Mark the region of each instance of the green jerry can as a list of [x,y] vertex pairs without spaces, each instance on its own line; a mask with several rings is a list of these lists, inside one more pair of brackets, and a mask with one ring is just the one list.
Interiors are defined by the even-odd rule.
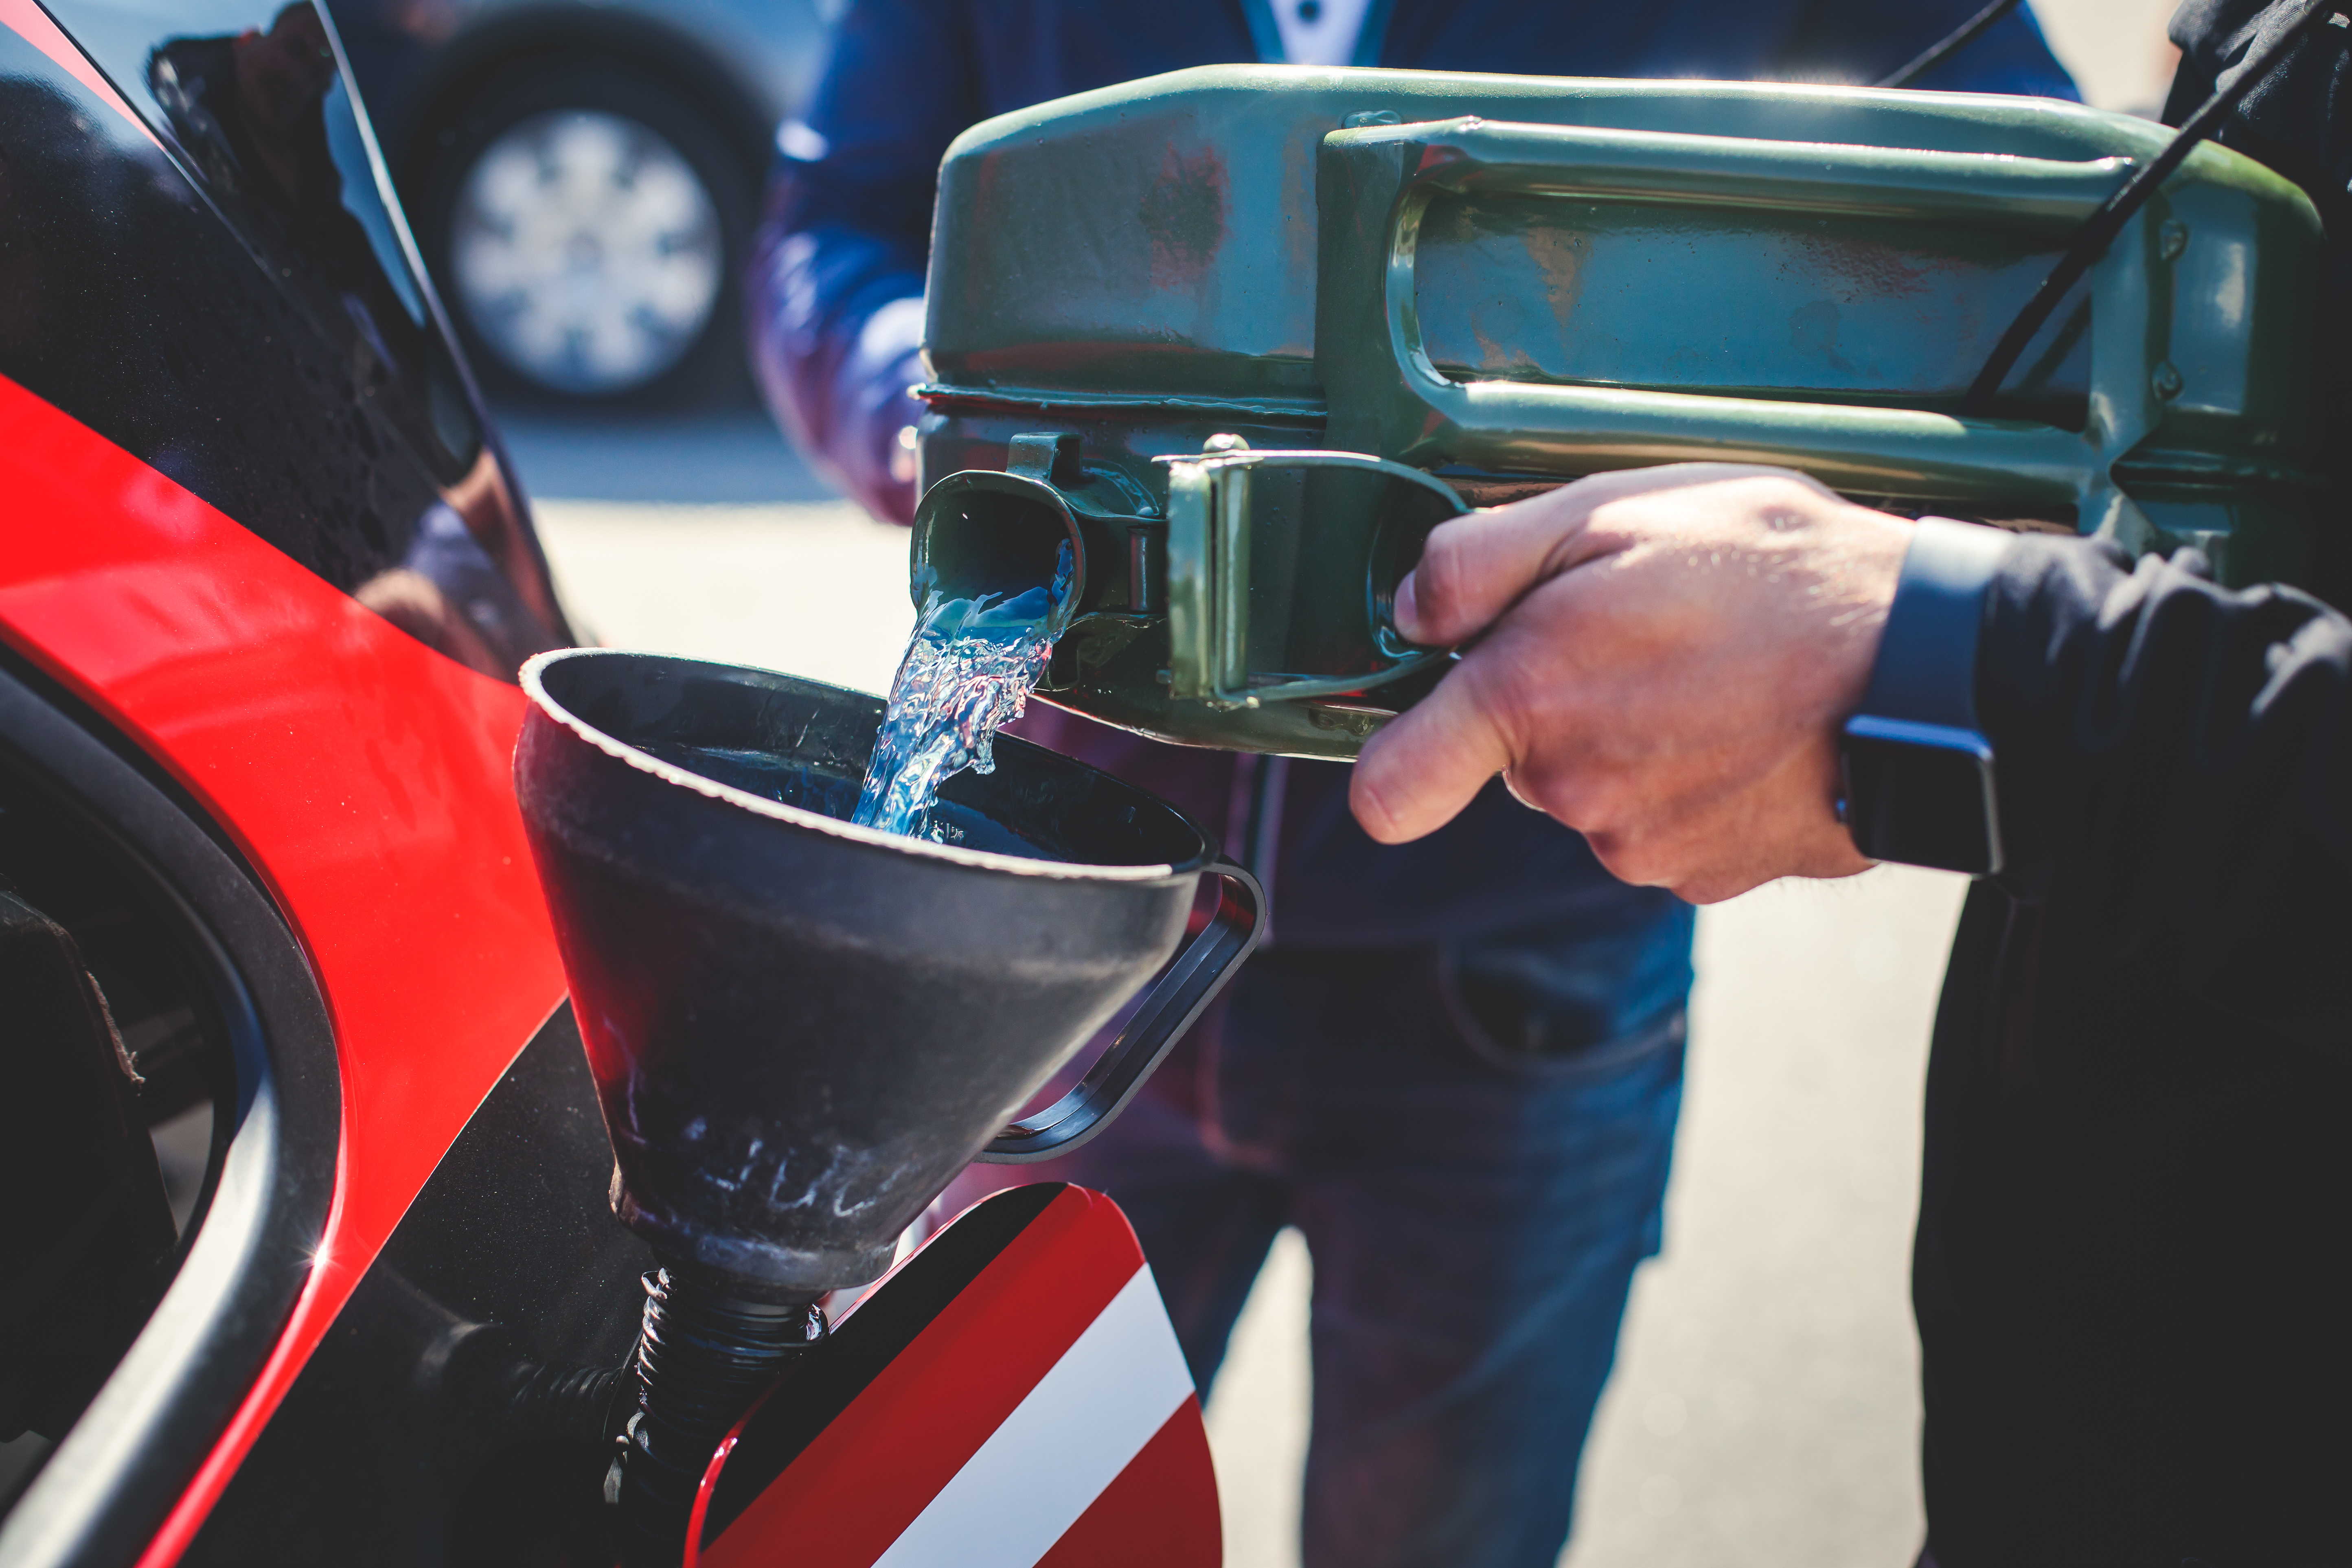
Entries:
[[929,284],[914,591],[1014,591],[1049,582],[1065,539],[1076,561],[1043,697],[1110,723],[1181,743],[1341,759],[1443,673],[1447,654],[1405,644],[1387,619],[1391,591],[1437,521],[1601,470],[1696,458],[1782,463],[1888,510],[2111,536],[2137,551],[2201,546],[2229,581],[2293,580],[2307,569],[2319,494],[2320,221],[2294,184],[2231,151],[2198,147],[2052,314],[1983,418],[1958,413],[1969,384],[2087,216],[2169,137],[2163,126],[2053,100],[1802,86],[1522,78],[1286,67],[1206,67],[1079,95],[981,123],[952,144],[940,175]]

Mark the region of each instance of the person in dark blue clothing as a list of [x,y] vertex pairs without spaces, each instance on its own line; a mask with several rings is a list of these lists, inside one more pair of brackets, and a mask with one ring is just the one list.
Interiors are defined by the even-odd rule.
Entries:
[[[1706,901],[1781,876],[1842,877],[1890,858],[1975,871],[1947,972],[1931,1047],[1913,1294],[1922,1352],[1927,1568],[2293,1568],[2347,1560],[2345,1409],[2352,1398],[2341,1254],[2352,1176],[2343,1123],[2352,1097],[2352,631],[2342,546],[2352,538],[2352,474],[2314,497],[2319,595],[2276,584],[2223,589],[2200,549],[2136,559],[2109,538],[2061,538],[1880,514],[1782,469],[1699,464],[1604,475],[1440,528],[1396,601],[1400,626],[1433,644],[1481,638],[1434,693],[1370,741],[1351,779],[1358,814],[1384,842],[1430,832],[1503,771],[1522,795],[1587,831],[1614,870]],[[2301,184],[2326,226],[2329,286],[2306,324],[2329,348],[2318,402],[2337,429],[2352,403],[2352,17],[2325,0],[2188,0],[2170,25],[2183,58],[2168,111]],[[1713,556],[1771,563],[1746,575],[1706,569]]]
[[[1296,1224],[1314,1256],[1314,1426],[1302,1527],[1307,1564],[1533,1568],[1554,1563],[1570,1531],[1576,1467],[1636,1265],[1656,1249],[1681,1079],[1693,913],[1685,902],[1609,877],[1581,837],[1488,786],[1453,824],[1410,846],[1376,845],[1349,816],[1346,768],[1166,747],[1063,713],[1033,709],[1021,731],[1135,781],[1191,811],[1276,881],[1275,936],[1116,1127],[1079,1153],[1022,1176],[1058,1175],[1109,1191],[1133,1219],[1203,1394],[1273,1237]],[[953,136],[984,118],[1087,89],[1202,63],[1259,60],[1514,73],[1868,81],[1904,64],[1975,12],[1979,0],[1675,0],[1639,8],[1559,0],[1222,0],[1180,8],[1050,0],[854,0],[808,120],[788,125],[750,281],[755,359],[771,407],[803,447],[871,512],[903,523],[912,516],[922,299],[936,172]],[[1919,86],[2074,97],[2073,86],[2022,8]]]

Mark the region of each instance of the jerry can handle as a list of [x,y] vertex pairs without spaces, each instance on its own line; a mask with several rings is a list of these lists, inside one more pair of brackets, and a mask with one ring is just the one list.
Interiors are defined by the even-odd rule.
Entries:
[[1420,469],[1370,455],[1329,450],[1252,450],[1237,436],[1213,437],[1202,454],[1155,458],[1169,468],[1167,566],[1171,695],[1225,710],[1258,707],[1262,701],[1310,700],[1358,693],[1403,679],[1447,658],[1447,650],[1418,648],[1403,640],[1387,617],[1396,584],[1371,584],[1372,645],[1396,662],[1380,670],[1329,677],[1250,673],[1247,634],[1251,583],[1249,552],[1249,474],[1259,468],[1341,468],[1374,472],[1433,494],[1456,517],[1470,510],[1449,486]]
[[[2121,153],[2074,160],[1895,148],[1838,148],[1749,138],[1490,121],[1475,117],[1337,131],[1323,139],[1318,176],[1318,374],[1329,392],[1333,426],[1356,442],[1385,431],[1397,455],[1502,472],[1578,474],[1668,461],[1732,461],[1790,465],[1852,493],[1919,495],[1992,506],[2074,506],[2088,521],[2114,489],[2106,470],[2116,455],[2082,433],[2026,419],[1957,417],[1946,411],[1582,383],[1456,376],[1436,364],[1422,332],[1419,266],[1423,220],[1440,199],[1526,195],[1594,206],[1633,204],[1719,215],[1728,224],[1746,212],[1896,219],[1971,231],[2041,237],[2060,251],[2123,179],[2129,163]],[[2094,277],[2093,320],[2126,306],[2135,252],[2118,245]],[[1974,369],[1983,350],[1967,343],[1953,363]],[[2147,153],[2164,144],[2151,127]]]
[[1218,907],[1209,922],[1164,973],[1123,1030],[1075,1087],[1044,1111],[1011,1124],[973,1158],[980,1163],[1021,1163],[1038,1162],[1070,1152],[1097,1134],[1119,1113],[1255,947],[1265,929],[1266,900],[1259,880],[1241,865],[1221,855],[1204,869],[1223,880]]

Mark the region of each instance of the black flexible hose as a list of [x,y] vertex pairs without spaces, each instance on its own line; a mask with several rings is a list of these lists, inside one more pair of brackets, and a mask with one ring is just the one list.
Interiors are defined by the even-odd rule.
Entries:
[[605,1440],[617,1435],[616,1404],[633,1391],[629,1367],[556,1367],[517,1361],[503,1379],[503,1429],[520,1432],[543,1432]]
[[715,1447],[758,1394],[794,1356],[824,1338],[827,1321],[814,1300],[751,1300],[738,1293],[743,1283],[667,1264],[643,1278],[646,1300],[635,1356],[638,1408],[626,1421],[622,1456],[607,1483],[607,1499],[618,1505],[624,1531],[623,1560],[632,1567],[678,1562],[693,1499]]
[[2122,228],[2197,145],[2214,132],[2239,101],[2290,52],[2311,25],[2341,0],[2306,0],[2303,11],[2273,37],[2267,47],[2246,57],[2149,163],[2133,171],[2083,226],[2076,238],[2004,333],[1962,400],[1959,412],[1965,416],[1984,416],[2021,354],[2063,298],[2105,252]]
[[1902,88],[1932,69],[1973,41],[2020,5],[2021,0],[1994,0],[1959,27],[1890,75],[1871,85],[1884,89]]

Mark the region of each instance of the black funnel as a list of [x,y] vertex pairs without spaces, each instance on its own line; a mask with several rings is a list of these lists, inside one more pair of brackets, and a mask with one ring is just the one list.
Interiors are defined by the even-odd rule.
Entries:
[[[960,773],[940,791],[945,845],[886,835],[848,822],[885,706],[877,698],[769,672],[653,656],[575,649],[535,658],[522,672],[532,702],[517,754],[517,785],[616,1159],[614,1211],[664,1257],[735,1279],[747,1297],[782,1300],[870,1280],[887,1268],[898,1234],[970,1160],[1040,1158],[1072,1148],[1115,1113],[1255,943],[1262,917],[1257,888],[1192,821],[1156,797],[1066,758],[1009,736],[996,741],[993,773]],[[1062,1104],[1014,1129],[1005,1121],[1176,952],[1204,872],[1225,879],[1220,911],[1161,980],[1121,1038]]]

